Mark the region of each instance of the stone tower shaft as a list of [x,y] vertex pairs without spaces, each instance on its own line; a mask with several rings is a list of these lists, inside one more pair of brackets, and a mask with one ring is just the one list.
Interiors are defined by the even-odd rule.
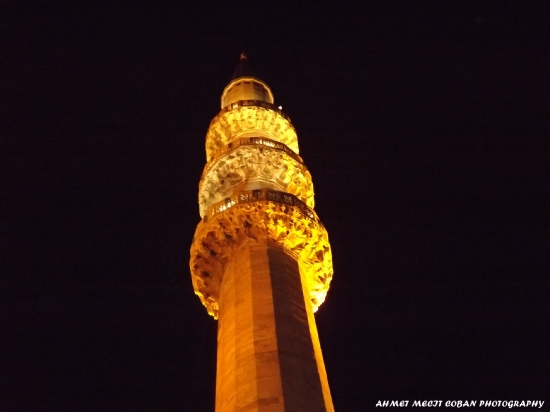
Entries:
[[221,112],[212,120],[206,136],[207,162],[199,184],[199,208],[202,219],[197,227],[191,249],[190,267],[194,289],[209,313],[218,319],[218,349],[216,399],[216,412],[243,411],[274,411],[289,412],[334,411],[313,314],[324,300],[332,277],[332,255],[326,230],[314,211],[314,194],[311,176],[299,154],[297,134],[288,117],[274,103],[273,94],[265,82],[246,74],[243,68],[247,58],[242,55],[237,78],[233,79],[223,91]]

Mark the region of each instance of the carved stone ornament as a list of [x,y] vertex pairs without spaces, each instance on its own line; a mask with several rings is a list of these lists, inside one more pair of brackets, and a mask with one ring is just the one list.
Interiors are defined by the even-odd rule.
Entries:
[[268,179],[276,184],[280,189],[296,196],[310,207],[314,208],[314,191],[310,173],[305,166],[283,151],[265,146],[257,145],[244,145],[225,153],[206,166],[199,187],[199,198],[200,214],[202,218],[211,206],[227,197],[238,184],[250,178]]
[[240,106],[236,104],[236,107],[229,110],[223,110],[212,120],[206,136],[206,145],[207,161],[211,161],[217,152],[234,139],[238,138],[243,132],[257,131],[265,133],[270,138],[284,144],[296,153],[299,153],[297,134],[289,119],[276,110],[267,107],[263,107],[255,105],[247,106]]
[[299,207],[266,200],[246,203],[238,203],[219,213],[208,216],[198,224],[192,244],[190,266],[195,293],[200,297],[209,314],[217,318],[219,287],[222,280],[224,268],[232,253],[246,242],[263,242],[269,240],[275,241],[286,249],[288,253],[296,257],[301,271],[305,273],[314,311],[323,303],[330,285],[333,272],[331,251],[327,232],[312,210],[309,217]]

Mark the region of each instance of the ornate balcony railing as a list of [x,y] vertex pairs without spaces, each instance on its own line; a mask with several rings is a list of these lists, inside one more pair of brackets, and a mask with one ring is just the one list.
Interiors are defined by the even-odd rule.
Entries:
[[216,115],[212,121],[213,122],[219,117],[225,113],[236,108],[246,106],[257,106],[269,109],[277,112],[283,117],[290,122],[290,117],[285,113],[277,106],[273,104],[258,100],[241,100],[230,104],[221,109],[221,111]]
[[260,145],[264,146],[278,150],[283,151],[301,164],[303,164],[302,158],[287,146],[284,144],[275,140],[263,137],[247,137],[234,140],[226,145],[226,150],[232,150],[244,145]]
[[296,207],[303,215],[321,224],[314,211],[298,198],[292,194],[284,192],[268,189],[259,189],[255,190],[241,191],[211,206],[207,212],[204,219],[206,221],[210,217],[223,212],[238,204],[249,203],[261,201],[267,201]]
[[296,132],[289,118],[282,111],[271,104],[262,101],[252,100],[242,100],[231,104],[222,109],[211,122],[206,135],[206,146],[207,161],[211,161],[216,153],[223,147],[241,134],[255,130],[262,131],[269,137],[286,145],[297,154],[299,151]]
[[236,149],[242,146],[253,145],[269,147],[276,150],[283,151],[299,163],[303,165],[303,159],[286,145],[275,140],[263,137],[246,137],[234,140],[224,146],[215,152],[210,165],[205,168],[205,171],[210,170],[211,165],[214,164],[216,159],[223,154]]

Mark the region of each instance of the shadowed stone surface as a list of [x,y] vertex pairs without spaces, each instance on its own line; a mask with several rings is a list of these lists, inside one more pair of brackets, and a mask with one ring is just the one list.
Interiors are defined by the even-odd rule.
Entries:
[[289,412],[320,412],[333,410],[329,392],[323,390],[328,385],[320,350],[311,305],[305,298],[299,266],[295,259],[274,242],[247,243],[235,251],[226,267],[221,287],[218,335],[218,362],[216,412],[236,411]]

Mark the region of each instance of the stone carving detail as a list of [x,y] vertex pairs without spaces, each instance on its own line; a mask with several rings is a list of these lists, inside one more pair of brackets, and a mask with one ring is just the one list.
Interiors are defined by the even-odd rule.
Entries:
[[197,227],[191,249],[190,266],[194,290],[211,315],[217,319],[219,287],[222,280],[224,267],[233,252],[245,242],[260,242],[269,240],[276,241],[298,260],[301,270],[305,273],[314,311],[323,303],[332,278],[332,256],[327,232],[312,210],[307,215],[298,207],[272,201],[266,200],[248,203],[236,204],[224,211],[202,220]]
[[283,151],[300,163],[303,164],[303,160],[300,156],[285,145],[275,140],[260,136],[245,136],[247,137],[240,138],[233,140],[225,146],[216,152],[213,157],[216,158],[220,156],[227,151],[232,150],[244,145],[257,145],[264,146],[276,149]]
[[314,208],[314,193],[311,175],[305,166],[283,151],[265,146],[251,145],[243,145],[222,155],[206,166],[199,187],[199,198],[200,214],[203,218],[207,210],[215,203],[227,197],[238,184],[251,178],[261,178],[272,181],[281,189],[296,196],[310,207]]
[[283,143],[296,153],[299,153],[297,135],[295,130],[288,118],[284,117],[281,113],[268,107],[255,106],[243,106],[235,105],[236,107],[229,110],[223,110],[212,120],[206,136],[206,144],[207,162],[211,161],[215,154],[221,149],[244,132],[257,130],[266,133],[271,139]]

